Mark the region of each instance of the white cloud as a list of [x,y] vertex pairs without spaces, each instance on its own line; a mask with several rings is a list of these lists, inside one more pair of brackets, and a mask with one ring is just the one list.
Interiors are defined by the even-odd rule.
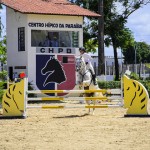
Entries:
[[149,4],[145,6],[136,11],[132,14],[131,15],[128,19],[127,28],[128,26],[133,33],[136,41],[144,41],[149,44],[150,44],[150,20],[149,22],[150,18],[150,12],[149,14],[150,8],[150,4]]

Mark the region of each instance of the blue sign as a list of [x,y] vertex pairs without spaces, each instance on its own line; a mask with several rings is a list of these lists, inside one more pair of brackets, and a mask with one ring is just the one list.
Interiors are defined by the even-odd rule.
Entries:
[[[64,71],[62,66],[60,62],[55,58],[55,55],[36,55],[36,84],[40,91],[41,90],[55,90],[55,84],[57,84],[59,85],[66,81],[67,77],[66,79],[65,71]],[[54,95],[53,93],[52,95]]]

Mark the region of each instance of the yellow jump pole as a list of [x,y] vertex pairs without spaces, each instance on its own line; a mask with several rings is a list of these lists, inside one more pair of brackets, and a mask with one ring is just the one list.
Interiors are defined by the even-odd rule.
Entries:
[[36,94],[41,93],[88,93],[101,92],[107,92],[107,90],[30,90],[32,91],[27,91],[27,94],[32,93]]
[[47,109],[64,109],[69,108],[67,109],[78,108],[116,108],[121,106],[119,105],[93,105],[79,106],[69,106],[55,105],[43,105],[41,106],[27,106],[27,108],[32,109],[32,108]]

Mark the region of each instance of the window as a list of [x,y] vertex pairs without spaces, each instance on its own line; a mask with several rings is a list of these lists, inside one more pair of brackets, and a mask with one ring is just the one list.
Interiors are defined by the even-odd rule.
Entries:
[[18,51],[25,51],[25,28],[24,27],[20,27],[19,29],[18,27]]
[[79,41],[79,33],[74,31],[56,31],[40,30],[32,30],[31,33],[31,46],[34,47],[78,47]]

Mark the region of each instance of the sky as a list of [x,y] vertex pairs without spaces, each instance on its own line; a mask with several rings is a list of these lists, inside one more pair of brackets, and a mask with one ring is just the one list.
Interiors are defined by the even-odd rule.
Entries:
[[1,21],[4,27],[4,31],[2,27],[2,31],[3,30],[2,36],[6,35],[6,9],[3,5],[3,8],[0,13],[1,19]]
[[[150,45],[150,12],[149,14],[150,10],[150,4],[144,6],[143,7],[136,11],[132,14],[130,16],[128,19],[128,21],[126,25],[126,27],[128,27],[133,33],[135,40],[135,41],[140,42],[145,42]],[[2,10],[0,15],[2,19],[2,23],[4,26],[6,28],[6,11],[5,6],[3,10]],[[113,56],[113,51],[112,47],[108,47],[110,48],[105,48],[105,55],[108,56]],[[6,35],[6,31],[7,30],[5,29],[2,35]],[[122,54],[121,53],[119,49],[118,52],[118,56]]]
[[136,41],[139,42],[145,42],[150,45],[150,12],[149,14],[150,10],[150,4],[145,5],[143,8],[141,8],[133,13],[128,19],[127,27],[130,28],[130,29],[133,33]]

